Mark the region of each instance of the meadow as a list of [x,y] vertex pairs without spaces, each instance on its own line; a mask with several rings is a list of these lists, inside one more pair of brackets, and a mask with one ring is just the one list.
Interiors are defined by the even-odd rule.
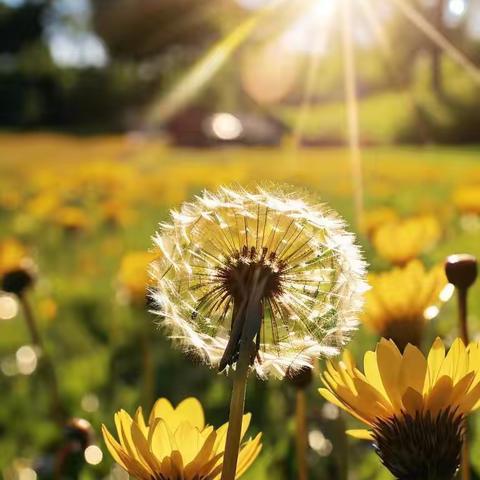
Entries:
[[[23,251],[36,265],[36,282],[30,296],[47,352],[55,368],[61,404],[66,416],[84,418],[91,423],[105,457],[98,465],[84,465],[81,471],[81,479],[122,478],[118,469],[111,473],[112,463],[101,440],[100,424],[112,425],[113,413],[121,407],[132,413],[138,404],[151,405],[153,399],[163,395],[175,402],[193,394],[201,400],[209,420],[217,426],[226,420],[230,381],[171,347],[143,299],[148,281],[145,263],[158,223],[168,219],[169,211],[205,189],[215,190],[221,185],[287,183],[306,190],[339,213],[358,236],[372,273],[387,272],[417,258],[429,269],[443,263],[447,255],[467,252],[480,258],[480,147],[372,147],[362,150],[365,213],[360,225],[354,217],[352,185],[348,152],[341,148],[298,148],[287,138],[280,149],[230,147],[215,149],[180,149],[169,146],[163,139],[150,139],[140,135],[77,137],[47,133],[15,134],[0,134],[0,273],[9,248]],[[24,369],[18,364],[19,348],[32,343],[20,310],[11,314],[11,301],[0,300],[0,433],[0,469],[6,479],[14,478],[15,465],[27,465],[42,456],[55,455],[63,433],[46,413],[52,396],[40,369]],[[358,424],[340,414],[317,394],[318,377],[308,391],[310,441],[309,462],[313,478],[341,478],[349,462],[352,480],[390,479],[368,444],[343,437],[344,426]],[[248,392],[246,410],[253,413],[251,435],[262,430],[264,447],[260,457],[242,479],[295,478],[294,407],[295,392],[286,382],[254,380]],[[439,306],[427,323],[424,345],[429,345],[437,334],[450,343],[457,334],[455,298]],[[361,324],[350,345],[358,357],[374,346],[379,334]],[[480,332],[480,282],[471,291],[469,324],[473,338]],[[480,419],[478,415],[471,420],[472,452],[480,450]],[[480,477],[480,455],[471,456],[476,475]],[[401,226],[411,220],[406,238]],[[382,235],[375,234],[387,224]]]

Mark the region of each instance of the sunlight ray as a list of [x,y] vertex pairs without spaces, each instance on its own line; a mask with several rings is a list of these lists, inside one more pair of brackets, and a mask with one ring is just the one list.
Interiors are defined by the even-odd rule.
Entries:
[[404,0],[389,0],[394,4],[395,4],[405,17],[407,18],[450,57],[454,61],[463,68],[476,83],[480,85],[480,69],[457,48],[424,17],[420,12],[410,5]]
[[385,29],[371,4],[366,0],[357,0],[359,6],[367,23],[368,24],[378,43],[386,55],[390,56],[392,52],[392,46]]
[[318,47],[327,40],[331,33],[332,22],[330,23],[327,30],[319,30],[315,36],[314,41],[314,52],[309,63],[307,75],[301,106],[295,124],[293,135],[293,145],[296,150],[301,142],[304,128],[310,112],[312,97],[314,92],[315,84],[320,65],[320,58],[322,54],[321,49],[316,47]]
[[358,229],[362,224],[363,210],[364,206],[363,191],[363,177],[359,127],[359,115],[358,96],[356,84],[356,70],[355,55],[353,41],[353,32],[352,5],[351,0],[341,0],[342,29],[343,56],[344,64],[344,73],[345,91],[347,114],[347,125],[352,181],[354,199],[355,217]]
[[262,19],[273,11],[284,0],[276,0],[249,17],[224,38],[211,48],[203,58],[199,60],[185,76],[176,84],[174,88],[158,101],[153,103],[153,106],[148,116],[150,122],[154,124],[164,122],[187,104],[209,81],[256,28]]

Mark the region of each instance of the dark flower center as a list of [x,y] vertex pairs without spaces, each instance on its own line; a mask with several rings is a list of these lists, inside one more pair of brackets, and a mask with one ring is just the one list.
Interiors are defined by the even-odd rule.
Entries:
[[249,248],[245,245],[240,253],[238,252],[227,260],[224,266],[219,269],[218,273],[218,277],[223,285],[224,291],[230,295],[234,302],[241,302],[250,295],[252,286],[256,283],[261,286],[262,290],[261,294],[262,299],[272,298],[282,293],[282,276],[286,267],[286,263],[278,260],[275,252],[269,252],[265,246],[260,252],[254,247]]
[[459,468],[464,434],[464,417],[449,407],[433,417],[430,412],[419,412],[415,416],[405,413],[400,416],[378,421],[374,426],[375,449],[383,463],[398,480],[452,480]]

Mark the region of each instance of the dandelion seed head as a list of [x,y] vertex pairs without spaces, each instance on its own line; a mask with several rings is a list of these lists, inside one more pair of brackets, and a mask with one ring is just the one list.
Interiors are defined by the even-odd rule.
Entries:
[[235,318],[239,318],[240,305],[247,298],[249,285],[258,282],[262,321],[256,339],[258,350],[254,365],[259,376],[285,376],[285,371],[310,366],[313,357],[336,355],[357,326],[357,316],[363,301],[365,264],[351,234],[346,231],[343,220],[325,206],[309,201],[288,188],[270,189],[258,187],[254,190],[223,188],[215,193],[205,192],[190,203],[185,203],[179,211],[172,212],[170,223],[161,225],[153,241],[162,254],[151,269],[155,282],[153,294],[162,323],[185,349],[194,351],[213,367],[218,365],[227,347]]

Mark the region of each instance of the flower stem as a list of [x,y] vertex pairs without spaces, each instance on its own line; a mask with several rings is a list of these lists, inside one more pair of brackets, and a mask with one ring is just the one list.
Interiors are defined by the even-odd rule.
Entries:
[[306,402],[306,394],[305,389],[297,388],[296,395],[296,443],[297,457],[298,479],[301,480],[307,480],[308,476],[307,465],[307,430],[306,413],[307,409]]
[[221,480],[234,480],[236,476],[236,471],[241,438],[241,432],[245,401],[247,382],[251,356],[251,343],[242,341],[240,349],[239,358],[237,362],[234,377],[230,407],[229,421],[224,458]]
[[63,425],[64,417],[64,412],[61,404],[56,373],[52,362],[45,349],[42,337],[38,328],[34,312],[28,299],[25,293],[20,293],[18,297],[30,335],[33,345],[41,351],[42,355],[42,360],[47,383],[49,387],[52,406],[52,414],[59,423]]
[[[458,288],[458,298],[459,320],[462,339],[466,347],[469,343],[469,334],[467,318],[467,300],[468,288]],[[470,461],[469,448],[467,424],[466,422],[462,449],[461,476],[462,480],[470,480]]]
[[146,319],[141,326],[141,338],[142,370],[143,376],[142,380],[143,384],[143,404],[145,409],[149,410],[153,405],[155,390],[155,370],[153,350],[151,340],[152,337],[151,332],[151,325],[148,319]]
[[235,480],[240,444],[247,383],[250,365],[257,352],[254,340],[259,334],[263,317],[262,297],[268,276],[262,278],[262,272],[259,268],[254,274],[250,286],[250,291],[241,329],[240,345],[233,383],[228,427],[221,480]]

